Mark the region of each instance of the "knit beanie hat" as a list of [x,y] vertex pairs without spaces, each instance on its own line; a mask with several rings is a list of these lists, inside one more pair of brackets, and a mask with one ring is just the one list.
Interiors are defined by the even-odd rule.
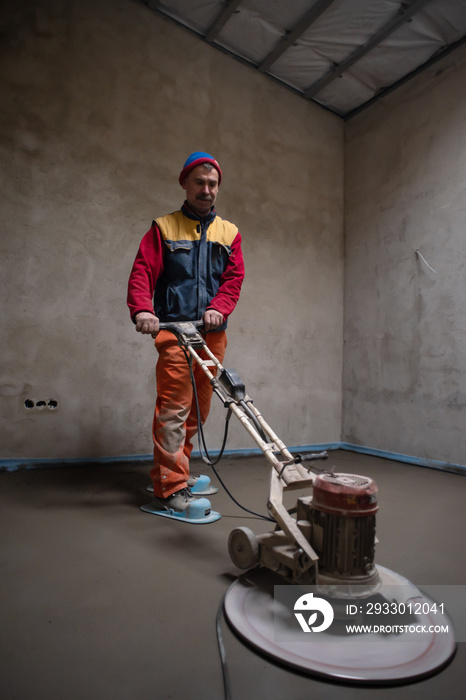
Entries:
[[184,181],[192,170],[199,165],[205,163],[209,163],[217,169],[219,176],[218,184],[220,185],[222,178],[222,172],[218,163],[210,154],[203,152],[194,152],[189,156],[185,162],[179,177],[179,182],[181,186]]

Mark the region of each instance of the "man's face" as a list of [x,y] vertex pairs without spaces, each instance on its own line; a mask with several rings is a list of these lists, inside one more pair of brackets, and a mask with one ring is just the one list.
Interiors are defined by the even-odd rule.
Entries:
[[216,200],[218,192],[218,180],[219,176],[218,171],[213,167],[210,171],[204,165],[199,165],[191,171],[182,185],[186,192],[186,200],[195,213],[202,217],[206,216],[214,204]]

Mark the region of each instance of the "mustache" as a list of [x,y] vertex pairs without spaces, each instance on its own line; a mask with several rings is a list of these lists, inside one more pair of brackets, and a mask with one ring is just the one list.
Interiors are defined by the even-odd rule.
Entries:
[[212,197],[209,195],[205,195],[201,194],[196,197],[196,199],[204,201],[212,201]]

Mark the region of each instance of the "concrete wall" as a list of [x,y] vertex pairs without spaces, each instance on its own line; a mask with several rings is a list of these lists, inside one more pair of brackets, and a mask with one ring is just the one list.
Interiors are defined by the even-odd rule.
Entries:
[[[176,179],[186,156],[194,150],[207,150],[216,156],[225,172],[217,207],[221,215],[234,221],[243,233],[247,276],[239,307],[231,319],[227,365],[238,369],[263,415],[290,446],[335,441],[340,439],[343,305],[343,123],[203,43],[191,34],[161,19],[136,0],[19,0],[3,9],[0,121],[2,224],[1,423],[0,458],[39,459],[85,458],[150,453],[152,412],[155,399],[154,369],[156,354],[150,340],[135,333],[125,303],[127,278],[140,240],[154,217],[179,208],[183,196]],[[210,448],[220,447],[223,407],[213,413],[207,435]],[[232,425],[229,448],[255,446],[240,426]],[[56,400],[57,409],[25,409],[24,400]]]
[[[465,232],[466,176],[466,51],[463,47],[346,124],[346,215],[344,399],[343,439],[349,442],[422,458],[466,464],[466,237]],[[418,249],[434,272],[415,254]]]

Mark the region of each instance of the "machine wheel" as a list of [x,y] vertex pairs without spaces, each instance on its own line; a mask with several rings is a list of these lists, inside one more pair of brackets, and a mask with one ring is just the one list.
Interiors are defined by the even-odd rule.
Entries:
[[228,542],[228,548],[230,556],[233,562],[238,568],[245,569],[250,569],[257,565],[259,558],[259,544],[255,535],[249,528],[243,527],[239,527],[231,531]]

